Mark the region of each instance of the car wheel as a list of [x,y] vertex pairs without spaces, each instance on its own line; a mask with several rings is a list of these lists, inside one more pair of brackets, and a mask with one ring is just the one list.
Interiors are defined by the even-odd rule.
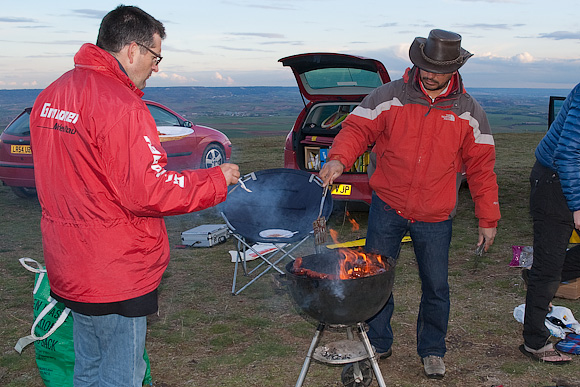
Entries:
[[10,186],[12,190],[18,197],[25,198],[29,198],[36,197],[37,193],[35,188]]
[[225,161],[225,153],[223,149],[219,145],[215,144],[210,144],[204,151],[202,157],[201,164],[201,168],[204,169],[211,168],[223,164]]

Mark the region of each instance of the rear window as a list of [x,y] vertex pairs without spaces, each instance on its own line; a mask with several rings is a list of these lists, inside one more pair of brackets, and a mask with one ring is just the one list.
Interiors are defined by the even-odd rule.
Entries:
[[5,133],[17,136],[29,136],[30,134],[29,117],[30,119],[30,110],[28,109],[24,112],[5,129]]
[[382,82],[378,73],[361,69],[343,68],[326,68],[324,69],[319,69],[306,72],[304,75],[309,86],[313,89],[320,89],[338,87],[366,87],[375,88],[381,86]]

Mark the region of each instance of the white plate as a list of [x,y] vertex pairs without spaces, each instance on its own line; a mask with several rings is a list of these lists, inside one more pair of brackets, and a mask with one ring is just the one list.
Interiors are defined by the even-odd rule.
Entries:
[[293,236],[293,235],[297,233],[297,231],[293,232],[288,230],[282,229],[267,229],[267,230],[260,231],[259,236],[265,238],[289,238]]

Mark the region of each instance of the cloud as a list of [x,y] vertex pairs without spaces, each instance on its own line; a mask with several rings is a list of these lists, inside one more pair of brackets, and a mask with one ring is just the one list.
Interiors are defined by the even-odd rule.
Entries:
[[187,49],[176,48],[173,46],[163,44],[162,49],[164,50],[162,51],[181,53],[191,54],[196,55],[200,55],[205,54],[201,51],[198,51]]
[[167,81],[173,83],[180,83],[182,84],[187,83],[193,80],[179,74],[175,73],[158,72],[152,74],[152,78],[159,78],[162,80]]
[[398,23],[394,22],[390,23],[385,23],[378,26],[379,27],[381,28],[386,27],[397,27],[398,25]]
[[72,12],[78,15],[96,19],[101,19],[110,11],[104,11],[89,9],[75,9],[77,10],[72,10]]
[[[49,41],[43,42],[45,41],[26,41],[12,40],[0,39],[0,42],[13,43],[24,44],[47,45],[55,45],[59,46],[64,45],[71,45],[80,46],[85,43],[87,42],[85,41],[77,40],[79,41],[71,40],[67,40]],[[32,56],[26,56],[29,57],[34,57]]]
[[460,71],[469,87],[496,87],[519,88],[572,88],[578,81],[574,75],[580,65],[580,59],[550,59],[534,58],[526,52],[511,57],[501,57],[489,55],[473,57]]
[[226,50],[235,51],[254,52],[273,52],[268,50],[253,49],[255,48],[240,47],[220,46],[215,46],[213,47],[218,48]]
[[33,19],[29,18],[15,17],[0,17],[0,23],[36,23],[37,21]]
[[373,50],[353,51],[352,54],[361,56],[363,57],[375,59],[383,63],[386,67],[391,79],[395,79],[402,75],[406,68],[412,66],[409,57],[409,51],[410,43],[401,43],[396,45]]
[[520,64],[528,64],[532,63],[537,62],[537,59],[532,56],[529,52],[523,52],[510,57],[497,56],[491,53],[482,53],[476,54],[478,55],[469,61],[472,62],[475,58],[480,59],[483,61],[492,61],[505,64],[512,62],[516,62]]
[[239,2],[231,1],[225,1],[224,4],[227,4],[240,7],[253,8],[257,8],[271,10],[296,10],[296,8],[292,6],[288,5],[277,5],[255,4],[251,4]]
[[474,24],[457,24],[456,27],[467,30],[472,29],[496,30],[510,30],[514,28],[521,27],[525,26],[525,24],[508,24],[502,23],[498,24],[480,23]]
[[519,63],[530,63],[534,62],[534,58],[530,53],[526,52],[515,55],[515,56],[512,57],[513,60]]
[[267,38],[273,38],[280,39],[286,37],[282,34],[274,33],[245,33],[241,32],[243,33],[229,33],[230,35],[241,36],[251,36]]
[[469,2],[478,2],[497,3],[507,3],[505,4],[512,3],[522,3],[522,1],[520,0],[460,0],[458,1]]
[[580,32],[560,31],[554,31],[556,32],[546,33],[540,33],[538,37],[540,38],[544,38],[556,40],[576,40],[580,39]]
[[289,45],[293,46],[304,45],[304,42],[302,41],[272,41],[268,42],[263,42],[259,44],[264,45],[272,45],[276,44],[283,45]]
[[232,85],[235,83],[233,79],[230,77],[225,77],[221,74],[219,72],[215,72],[214,76],[214,80],[215,79],[228,85]]
[[[533,57],[529,52],[522,52],[512,56],[500,56],[489,53],[479,53],[468,61],[460,71],[468,87],[519,88],[571,88],[579,81],[574,76],[580,66],[580,59],[554,59]],[[400,78],[406,68],[412,66],[408,56],[409,44],[399,44],[391,46],[370,50],[353,51],[353,55],[358,55],[379,60],[385,65],[392,80]],[[243,85],[243,78],[237,75],[236,79],[237,85]],[[292,85],[292,83],[285,82],[284,85]]]

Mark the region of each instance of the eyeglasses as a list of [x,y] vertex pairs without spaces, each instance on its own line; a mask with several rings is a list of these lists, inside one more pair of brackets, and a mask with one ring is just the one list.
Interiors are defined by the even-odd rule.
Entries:
[[152,50],[146,46],[138,42],[134,42],[138,45],[144,48],[148,51],[155,56],[155,64],[156,66],[159,65],[159,64],[163,58],[163,57],[156,53]]

